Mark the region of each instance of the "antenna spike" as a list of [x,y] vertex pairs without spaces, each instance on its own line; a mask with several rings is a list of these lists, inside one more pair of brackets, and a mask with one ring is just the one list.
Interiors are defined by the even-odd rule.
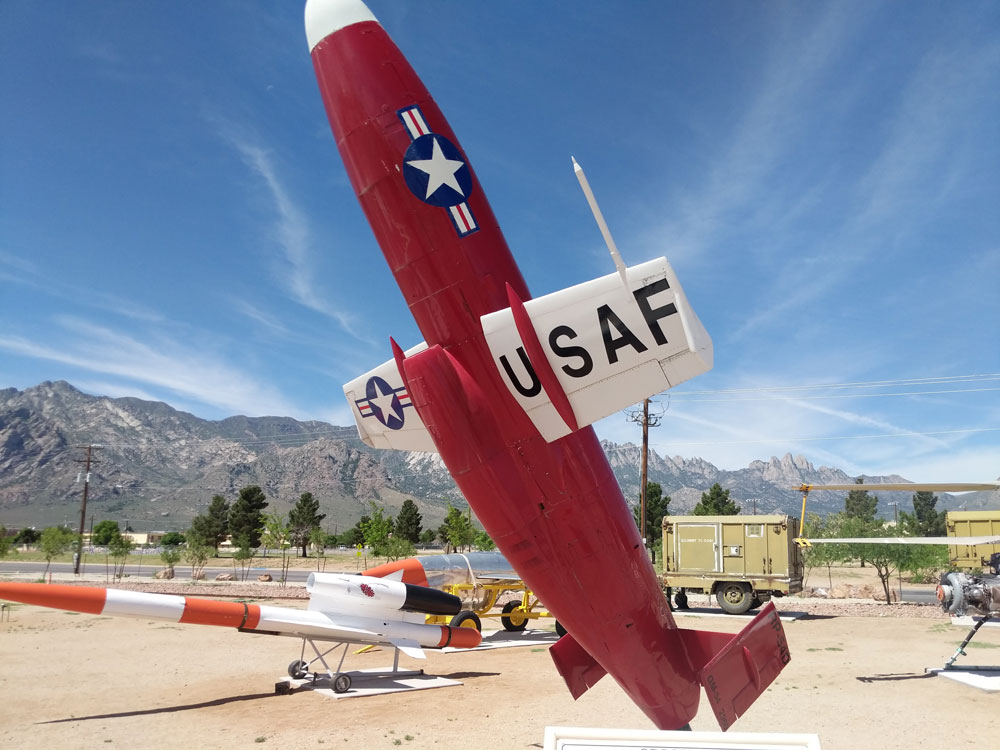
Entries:
[[574,172],[578,180],[607,246],[615,265],[624,286],[628,288],[626,268],[590,186],[583,169],[577,161],[571,156],[574,167]]

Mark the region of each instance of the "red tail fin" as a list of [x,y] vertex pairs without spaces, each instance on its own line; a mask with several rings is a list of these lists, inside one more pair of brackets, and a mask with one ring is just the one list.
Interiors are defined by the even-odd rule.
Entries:
[[606,674],[605,669],[568,633],[549,649],[550,654],[558,671],[566,683],[574,699],[578,698]]
[[725,731],[762,694],[791,659],[781,622],[773,604],[768,603],[754,619],[736,636],[725,634],[691,630],[680,630],[693,665],[699,671],[699,680],[704,687],[721,728]]

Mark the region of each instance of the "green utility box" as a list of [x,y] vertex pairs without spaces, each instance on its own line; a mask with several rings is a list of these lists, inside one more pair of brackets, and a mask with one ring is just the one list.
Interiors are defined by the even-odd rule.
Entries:
[[803,566],[801,549],[792,542],[799,524],[796,518],[784,515],[730,516],[666,516],[663,520],[663,539],[664,583],[675,592],[675,603],[680,609],[687,606],[686,591],[713,594],[725,612],[739,614],[755,608],[771,598],[797,593],[802,590]]
[[[972,537],[1000,535],[1000,510],[990,510],[986,511],[949,511],[946,515],[946,532],[948,537]],[[975,545],[960,544],[948,546],[950,564],[956,568],[963,570],[981,572],[981,568],[987,567],[991,554],[1000,553],[1000,544],[985,544]]]

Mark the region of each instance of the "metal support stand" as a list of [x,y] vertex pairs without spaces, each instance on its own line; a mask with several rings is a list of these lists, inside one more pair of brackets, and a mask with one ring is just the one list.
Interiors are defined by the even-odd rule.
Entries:
[[[969,667],[959,667],[957,668],[953,666],[958,657],[967,655],[964,649],[970,642],[978,631],[985,623],[991,619],[992,615],[988,615],[977,621],[953,655],[944,666],[943,669],[972,669]],[[981,669],[979,666],[975,669]]]
[[[324,651],[320,651],[313,638],[303,637],[299,660],[289,665],[289,676],[294,680],[310,676],[314,686],[323,674],[319,671],[314,671],[310,669],[317,661],[321,664],[336,693],[345,693],[350,689],[352,681],[351,675],[343,671],[343,665],[349,648],[356,644],[349,642],[337,642]],[[407,675],[423,675],[423,670],[416,671],[399,669],[399,649],[394,647],[394,659],[391,672],[385,673],[396,677]],[[343,649],[336,670],[332,670],[324,657],[339,648]],[[288,683],[276,683],[276,692],[284,694],[289,693]],[[308,661],[304,661],[307,642],[316,655]],[[365,673],[370,677],[372,669]]]

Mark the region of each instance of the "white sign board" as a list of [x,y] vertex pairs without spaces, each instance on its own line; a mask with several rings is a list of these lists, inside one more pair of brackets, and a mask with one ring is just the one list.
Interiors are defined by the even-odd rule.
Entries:
[[820,750],[819,736],[814,734],[707,732],[643,730],[579,728],[571,727],[546,727],[543,749],[548,750],[593,750],[597,748],[607,750]]

